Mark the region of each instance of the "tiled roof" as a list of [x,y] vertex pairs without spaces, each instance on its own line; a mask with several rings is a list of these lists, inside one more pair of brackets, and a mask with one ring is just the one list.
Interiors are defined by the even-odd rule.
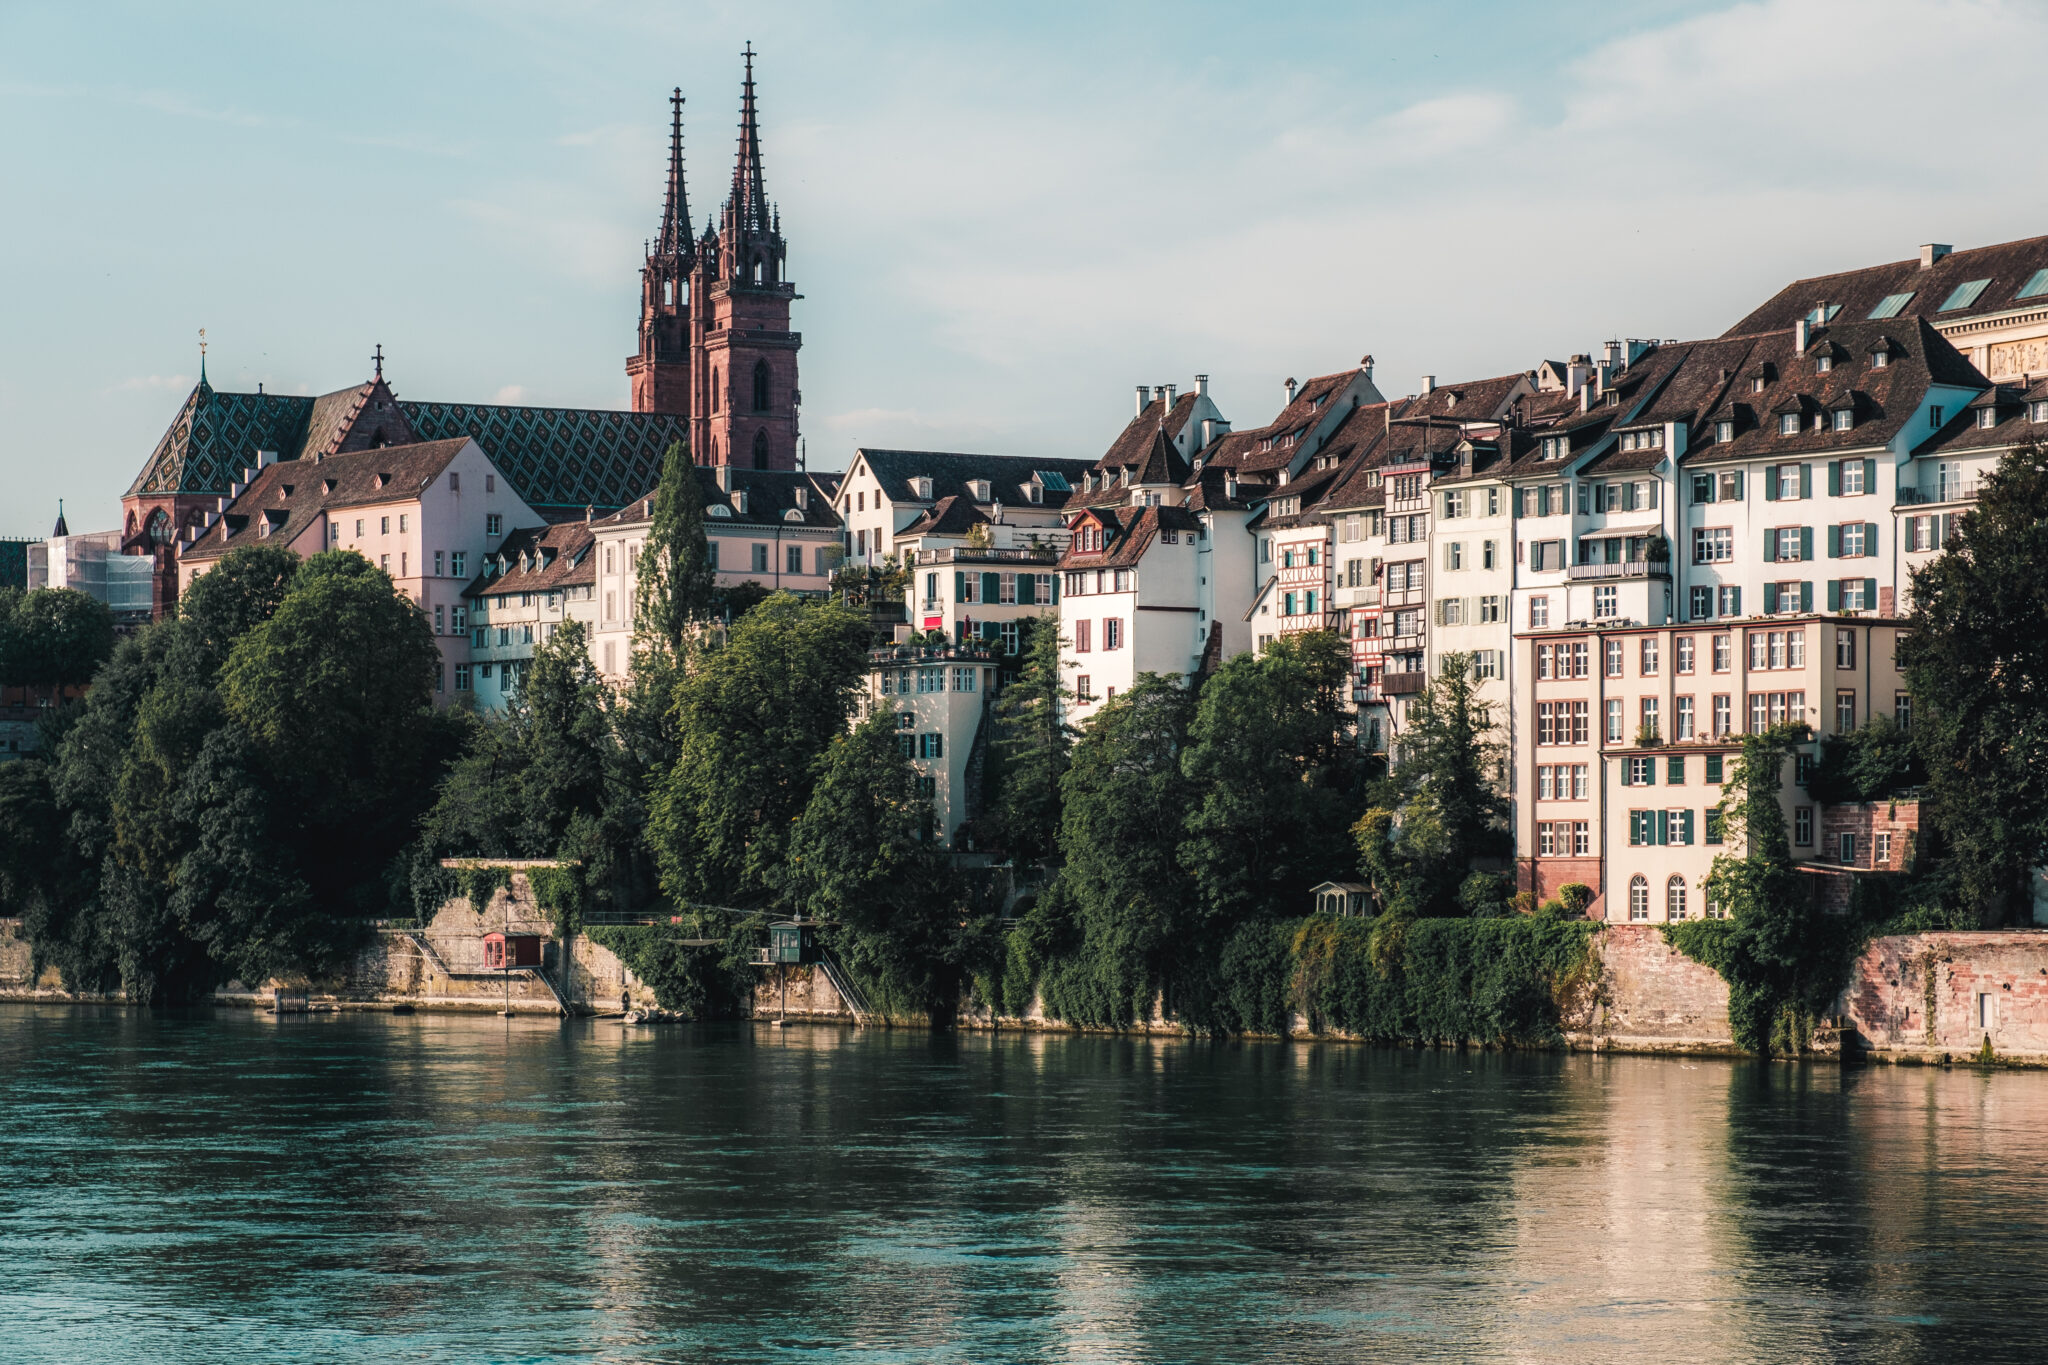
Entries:
[[[988,480],[995,498],[1011,506],[1031,505],[1058,508],[1064,505],[1093,465],[1087,460],[861,448],[857,451],[893,503],[935,502],[949,495],[967,494],[970,480]],[[1045,488],[1041,502],[1033,505],[1022,490],[1039,470],[1058,475],[1069,489]],[[915,496],[910,480],[917,477],[932,478],[932,496],[928,499]]]
[[1297,386],[1292,397],[1271,422],[1261,428],[1222,436],[1203,453],[1205,466],[1231,467],[1246,473],[1269,473],[1289,466],[1303,453],[1302,442],[1332,415],[1328,405],[1360,378],[1360,370],[1353,369],[1311,378]]
[[1521,386],[1529,382],[1525,373],[1518,373],[1451,384],[1439,384],[1426,394],[1419,395],[1410,400],[1399,415],[1401,420],[1420,420],[1425,418],[1441,423],[1445,421],[1478,422],[1492,421],[1506,414],[1509,397]]
[[1162,432],[1169,442],[1180,436],[1190,421],[1200,396],[1192,391],[1178,396],[1170,409],[1163,399],[1154,398],[1130,422],[1095,465],[1096,470],[1108,470],[1144,463],[1149,455],[1155,434]]
[[474,437],[517,494],[537,510],[619,507],[656,481],[667,447],[687,438],[687,418],[669,414],[396,400],[385,417],[365,405],[386,388],[374,381],[318,397],[218,392],[202,381],[190,394],[129,491],[130,495],[179,493],[222,496],[261,450],[276,451],[286,462],[373,443],[379,425],[388,445]]
[[282,461],[268,465],[226,509],[216,525],[180,554],[187,561],[213,558],[239,546],[276,538],[285,544],[302,533],[321,513],[350,507],[377,505],[417,497],[469,441],[465,438],[344,453],[315,460]]
[[957,494],[940,499],[908,526],[896,533],[900,537],[923,534],[965,535],[973,526],[991,524],[991,519],[980,512],[971,499]]
[[553,591],[595,583],[595,565],[590,553],[595,541],[591,523],[576,521],[515,530],[506,536],[500,546],[485,556],[483,570],[464,590],[464,596],[473,597],[496,593]]
[[1090,509],[1089,515],[1102,518],[1115,529],[1107,536],[1105,550],[1078,554],[1070,548],[1059,561],[1063,568],[1133,568],[1163,529],[1195,535],[1201,528],[1200,519],[1185,508],[1172,506],[1126,508],[1127,518],[1115,518],[1104,509]]
[[[792,524],[835,529],[842,524],[829,496],[816,485],[815,477],[805,472],[695,466],[708,528]],[[646,491],[617,512],[597,520],[600,527],[630,525],[651,520],[655,494]],[[730,493],[718,485],[721,468],[732,487]],[[805,506],[798,507],[797,492],[805,492]],[[725,507],[725,514],[712,513],[712,507]],[[744,493],[745,508],[741,511],[739,494]]]
[[[2048,401],[2048,377],[2025,384],[2001,384],[1985,391],[1950,419],[1940,430],[1914,450],[1913,454],[1960,454],[1983,450],[2001,450],[2033,436],[2048,443],[2048,424],[2031,421],[2032,404]],[[1988,408],[1996,414],[1992,427],[1980,427],[1981,413]]]
[[[2015,296],[2039,270],[2048,268],[2048,236],[1953,252],[1923,270],[1919,257],[1793,282],[1728,330],[1727,336],[1791,329],[1794,323],[1822,304],[1841,307],[1832,320],[1843,324],[1868,320],[1871,311],[1892,295],[1912,295],[1893,316],[1899,326],[1918,316],[1939,323],[2026,307],[2048,307],[2048,292],[2022,300]],[[1967,306],[1941,311],[1960,286],[1980,280],[1990,281]]]

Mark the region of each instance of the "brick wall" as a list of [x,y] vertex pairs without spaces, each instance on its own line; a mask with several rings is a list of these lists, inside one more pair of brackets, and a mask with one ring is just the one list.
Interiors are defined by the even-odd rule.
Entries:
[[1589,1028],[1574,1036],[1574,1042],[1611,1050],[1698,1051],[1732,1051],[1734,1047],[1728,1015],[1728,987],[1712,969],[1685,956],[1666,943],[1655,925],[1611,924],[1598,931],[1593,946],[1601,965],[1599,1001]]
[[1877,939],[1859,960],[1837,1007],[1848,1019],[1862,1048],[1877,1056],[1901,1060],[1932,1060],[1976,1054],[1988,1036],[1995,1053],[2007,1059],[2048,1062],[2048,932],[2016,930],[1914,934]]

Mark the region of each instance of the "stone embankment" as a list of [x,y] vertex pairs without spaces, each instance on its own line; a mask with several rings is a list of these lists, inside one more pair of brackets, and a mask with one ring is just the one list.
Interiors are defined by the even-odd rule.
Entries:
[[[227,984],[215,997],[220,1004],[293,1010],[411,1009],[548,1015],[633,1013],[659,1018],[655,995],[614,953],[583,935],[558,940],[521,872],[478,913],[466,898],[450,899],[428,923],[388,924],[340,977]],[[1824,1031],[1814,1053],[1897,1062],[1959,1062],[1981,1059],[1986,1049],[2001,1063],[2048,1066],[2048,930],[1925,933],[1876,939],[1859,958],[1835,1010],[1839,1027]],[[1593,988],[1565,1021],[1567,1042],[1573,1049],[1666,1054],[1736,1053],[1728,1015],[1728,988],[1712,970],[1671,948],[1655,925],[1609,925],[1593,938],[1598,967]],[[852,1024],[854,1013],[822,970],[804,965],[765,971],[754,1001],[755,1018]],[[74,1001],[51,968],[31,977],[31,952],[17,921],[0,920],[0,999]],[[485,937],[493,932],[537,935],[544,951],[540,967],[502,973],[485,968]],[[961,1027],[988,1030],[1070,1030],[1036,1006],[1023,1017],[992,1017],[986,1009],[963,1009]],[[1157,1010],[1129,1032],[1176,1036],[1180,1028]],[[1297,1018],[1296,1038],[1339,1038],[1312,1032]]]

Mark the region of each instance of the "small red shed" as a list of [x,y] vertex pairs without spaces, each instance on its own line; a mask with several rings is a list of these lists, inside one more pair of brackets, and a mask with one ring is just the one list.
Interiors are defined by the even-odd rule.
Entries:
[[521,934],[509,935],[494,931],[483,938],[485,965],[487,970],[540,967],[542,963],[542,941],[540,936]]

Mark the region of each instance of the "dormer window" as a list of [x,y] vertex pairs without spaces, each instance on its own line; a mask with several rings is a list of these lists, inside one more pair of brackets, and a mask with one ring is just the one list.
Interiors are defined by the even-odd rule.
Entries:
[[1564,458],[1569,448],[1569,438],[1562,436],[1543,437],[1542,446],[1542,459],[1547,460],[1556,460]]
[[1854,413],[1852,408],[1844,407],[1835,410],[1833,416],[1833,426],[1835,431],[1847,431],[1852,429],[1854,425]]
[[793,491],[793,497],[796,508],[801,509],[808,509],[808,489],[802,486],[798,486]]
[[1719,444],[1732,443],[1735,433],[1733,420],[1722,420],[1715,423],[1715,441]]
[[1997,421],[1996,409],[1992,407],[1986,407],[1979,410],[1977,425],[1980,429],[1989,429],[1995,426]]
[[748,510],[748,494],[745,489],[736,490],[731,494],[732,502],[735,511],[744,515]]
[[1873,351],[1871,355],[1871,367],[1876,368],[1885,368],[1889,362],[1889,353],[1887,349],[1880,348]]
[[914,496],[921,500],[930,500],[933,494],[933,479],[929,476],[916,476],[911,481]]
[[1779,429],[1781,436],[1793,436],[1798,434],[1800,429],[1800,414],[1796,412],[1788,412],[1779,415]]
[[1042,505],[1043,495],[1043,486],[1034,480],[1023,487],[1027,500],[1034,505]]
[[707,510],[708,515],[719,518],[730,518],[733,514],[731,509],[724,504],[712,504]]
[[1752,378],[1749,390],[1753,393],[1759,393],[1764,390],[1766,382],[1764,378],[1760,375]]
[[972,500],[979,503],[986,503],[992,501],[992,489],[990,481],[982,479],[969,480],[968,487]]
[[2036,401],[2030,405],[2030,420],[2034,423],[2048,423],[2048,401]]
[[783,519],[788,522],[802,522],[805,516],[801,510],[794,508],[784,510]]
[[1824,374],[1832,371],[1833,359],[1831,355],[1824,353],[1816,357],[1816,372]]

